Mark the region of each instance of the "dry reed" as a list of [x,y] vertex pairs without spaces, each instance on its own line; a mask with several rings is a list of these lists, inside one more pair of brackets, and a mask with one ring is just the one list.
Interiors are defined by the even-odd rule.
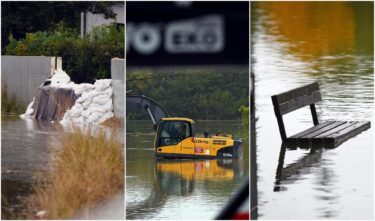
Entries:
[[[124,189],[124,160],[122,147],[115,137],[114,130],[109,136],[102,130],[94,133],[90,130],[75,129],[74,132],[64,133],[56,149],[54,148],[51,164],[51,169],[40,174],[35,185],[35,192],[27,200],[27,212],[29,218],[58,219],[69,219],[82,209],[93,207],[103,200]],[[44,217],[35,217],[36,211],[45,211]]]

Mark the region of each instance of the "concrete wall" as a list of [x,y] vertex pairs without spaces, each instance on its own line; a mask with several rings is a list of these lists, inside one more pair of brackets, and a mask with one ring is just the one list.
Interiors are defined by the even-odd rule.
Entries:
[[125,83],[124,78],[125,80],[125,59],[113,58],[111,61],[111,76],[112,80],[113,96],[114,110],[114,114],[116,117],[124,119],[125,99]]
[[26,107],[29,104],[34,96],[37,89],[46,79],[53,75],[56,66],[61,69],[62,62],[61,57],[57,57],[57,61],[55,64],[55,57],[35,56],[1,56],[1,85],[3,89],[6,84],[7,86],[8,98],[11,98],[14,94],[18,103]]

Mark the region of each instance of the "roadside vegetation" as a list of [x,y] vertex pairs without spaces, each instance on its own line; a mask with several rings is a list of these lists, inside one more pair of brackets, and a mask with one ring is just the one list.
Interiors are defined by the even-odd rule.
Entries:
[[117,57],[124,58],[124,45],[125,33],[123,25],[114,23],[111,25],[97,27],[92,31],[81,38],[80,33],[80,20],[81,12],[90,12],[96,14],[100,14],[109,19],[115,19],[116,15],[112,10],[112,5],[121,4],[120,2],[106,2],[3,2],[1,7],[2,13],[2,55],[31,56],[57,56],[62,57],[62,65],[64,69],[75,83],[94,83],[95,79],[111,78],[110,71],[111,59]]
[[51,169],[47,171],[38,174],[33,194],[27,198],[26,203],[25,217],[29,219],[41,218],[44,219],[67,219],[71,218],[83,209],[94,207],[94,206],[124,189],[124,162],[122,145],[117,141],[114,130],[108,137],[108,133],[102,130],[95,132],[90,129],[75,129],[74,132],[69,132],[63,134],[59,143],[52,148]]
[[124,57],[124,35],[125,37],[124,27],[112,25],[96,27],[88,34],[84,38],[80,38],[78,33],[72,29],[60,26],[53,31],[47,32],[42,32],[26,33],[26,37],[18,40],[14,38],[10,35],[8,44],[5,49],[6,55],[31,56],[58,56],[62,57],[63,63],[63,68],[75,83],[94,83],[96,79],[111,78],[111,58],[118,57]]

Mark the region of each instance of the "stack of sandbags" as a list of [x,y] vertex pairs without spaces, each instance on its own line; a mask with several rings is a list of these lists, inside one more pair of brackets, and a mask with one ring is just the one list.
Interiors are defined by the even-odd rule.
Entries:
[[111,79],[103,79],[101,80],[97,80],[93,85],[89,84],[85,84],[75,85],[73,88],[76,94],[82,94],[75,102],[74,106],[69,110],[65,114],[62,123],[70,121],[74,123],[87,123],[98,124],[103,122],[113,117],[113,108],[112,99],[113,91],[111,87]]
[[[70,89],[74,87],[75,85],[75,83],[71,81],[71,80],[68,74],[62,70],[60,69],[58,69],[54,71],[54,75],[49,79],[48,79],[39,87],[41,88],[46,87],[65,88]],[[34,97],[32,102],[28,105],[26,112],[23,114],[19,116],[22,118],[32,118],[35,110],[34,105],[35,97]]]
[[[74,90],[74,96],[78,97],[71,109],[66,111],[63,118],[60,122],[65,123],[73,122],[74,123],[86,123],[99,124],[113,117],[113,105],[112,101],[113,91],[111,85],[111,79],[96,80],[95,84],[84,83],[80,84],[76,84],[70,80],[70,77],[61,69],[59,70],[55,70],[55,74],[51,78],[46,80],[41,86],[41,88],[49,87],[70,89]],[[35,112],[35,96],[30,104],[29,104],[25,113],[20,116],[23,118],[32,118]]]

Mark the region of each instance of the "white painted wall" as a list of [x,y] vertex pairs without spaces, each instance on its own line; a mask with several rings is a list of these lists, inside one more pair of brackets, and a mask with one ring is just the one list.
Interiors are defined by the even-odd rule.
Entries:
[[[124,9],[125,4],[123,2],[119,2],[119,3],[113,6],[112,7],[113,12],[117,15],[115,19],[105,19],[103,15],[101,14],[95,14],[89,13],[91,12],[86,13],[86,22],[85,27],[86,33],[88,33],[95,27],[102,25],[110,24],[114,22],[117,23],[124,24],[125,22],[125,7]],[[81,36],[83,36],[84,21],[83,17],[85,13],[81,13]]]

